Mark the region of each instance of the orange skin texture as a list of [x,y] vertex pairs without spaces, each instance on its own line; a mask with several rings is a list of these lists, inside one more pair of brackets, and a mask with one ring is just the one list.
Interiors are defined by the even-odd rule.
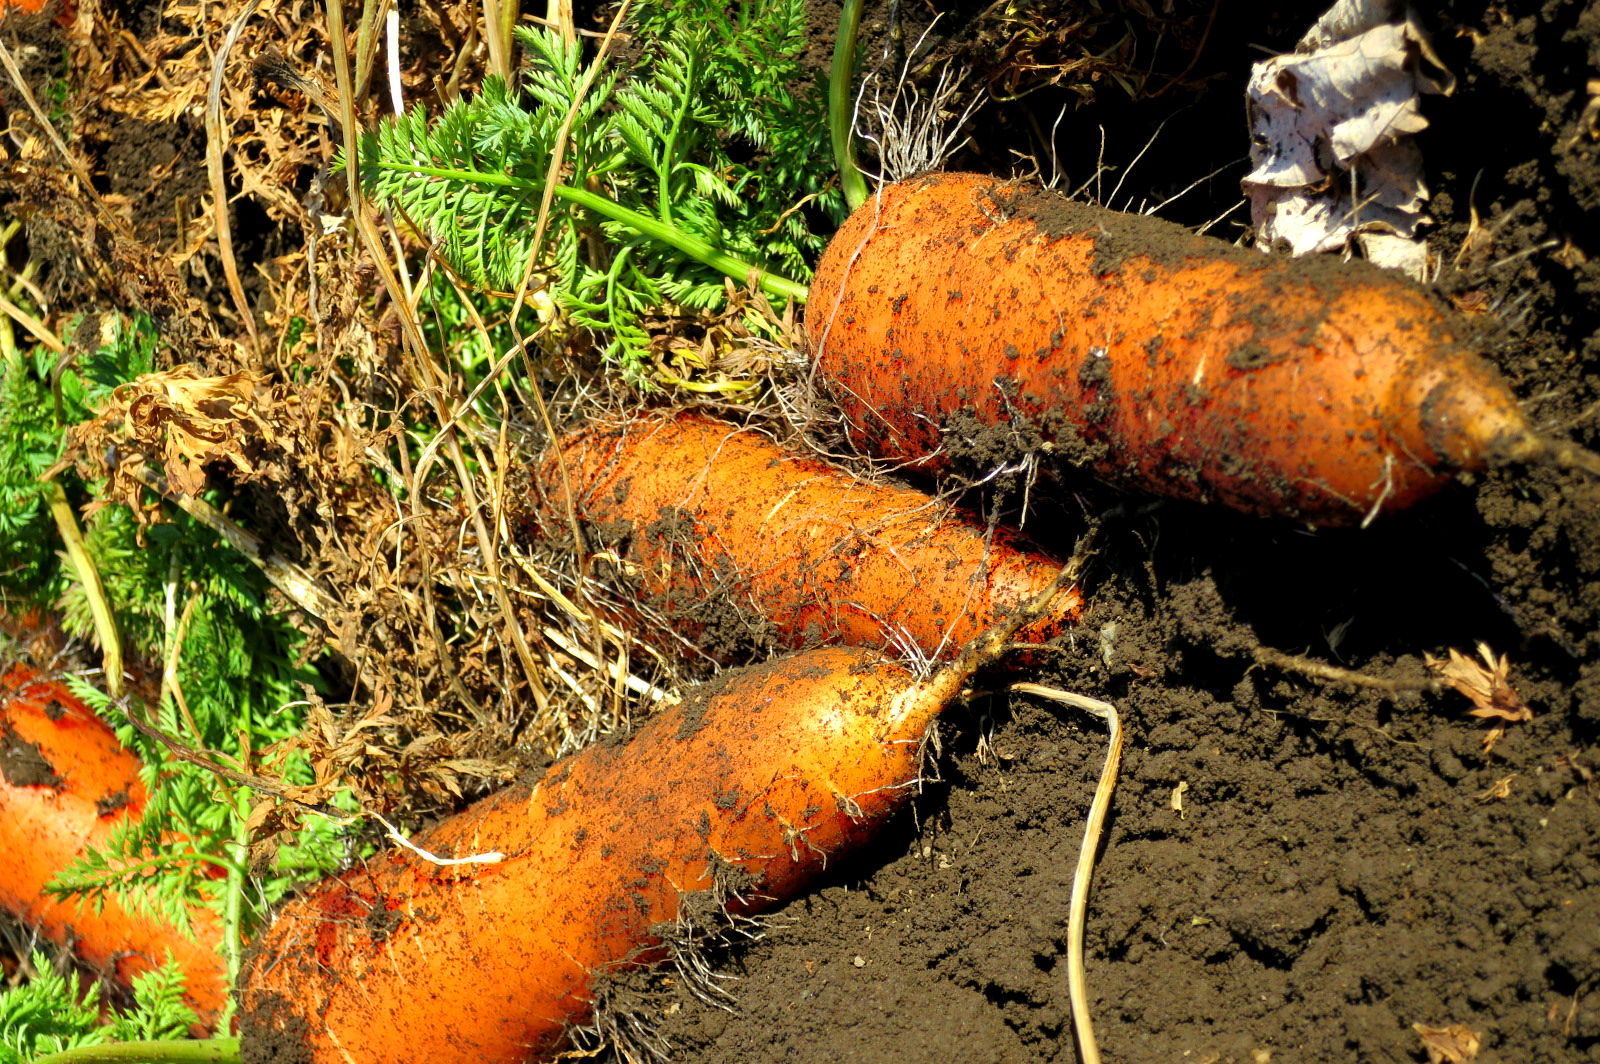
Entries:
[[[622,560],[633,565],[646,595],[665,602],[668,619],[685,642],[700,644],[696,623],[672,604],[704,600],[716,591],[777,628],[779,646],[791,649],[825,642],[884,648],[901,632],[930,658],[945,658],[1048,586],[1062,565],[1015,531],[988,527],[913,489],[865,481],[814,458],[790,453],[761,434],[691,413],[674,417],[648,417],[619,428],[592,428],[569,435],[561,443],[580,520],[601,525],[626,520],[633,528]],[[567,518],[561,475],[553,456],[547,455],[537,473],[542,495],[534,522],[547,534],[564,531]],[[1022,632],[1021,641],[1044,641],[1081,613],[1082,600],[1073,589],[1048,619]],[[664,517],[678,519],[667,532],[651,528]]]
[[0,877],[0,907],[27,924],[37,924],[52,942],[71,947],[91,966],[130,986],[133,977],[161,966],[170,951],[187,976],[185,1000],[207,1026],[225,1005],[229,988],[221,947],[221,925],[215,913],[198,909],[191,912],[197,940],[187,940],[161,919],[130,913],[117,899],[107,896],[99,913],[73,899],[61,900],[44,893],[45,884],[91,846],[101,846],[120,821],[141,815],[146,801],[138,758],[119,744],[110,728],[61,684],[44,679],[26,666],[14,666],[0,684],[0,802],[0,853],[7,855]]
[[810,290],[805,319],[820,378],[838,401],[858,445],[938,471],[942,424],[961,411],[986,426],[1014,426],[1107,480],[1165,496],[1221,503],[1245,511],[1338,526],[1413,504],[1527,429],[1514,396],[1493,368],[1458,342],[1456,321],[1404,278],[1362,264],[1285,259],[1237,249],[1165,222],[1068,202],[1060,195],[971,174],[942,174],[889,185],[849,218],[826,250]]
[[241,1032],[248,1061],[256,1046],[303,1041],[312,1061],[334,1064],[442,1064],[540,1059],[562,1046],[566,1025],[587,1019],[596,972],[660,958],[651,925],[677,920],[682,893],[713,888],[713,858],[748,877],[739,887],[739,911],[752,912],[793,896],[831,861],[862,844],[909,795],[918,775],[920,740],[939,706],[903,669],[854,648],[822,648],[727,676],[657,715],[624,742],[594,746],[553,765],[537,786],[518,785],[484,800],[415,840],[441,857],[500,850],[501,863],[439,867],[399,849],[387,852],[289,902],[252,950],[243,979]]

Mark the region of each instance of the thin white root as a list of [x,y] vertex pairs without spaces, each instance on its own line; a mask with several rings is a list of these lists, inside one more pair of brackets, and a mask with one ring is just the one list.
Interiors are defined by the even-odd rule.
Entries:
[[1107,722],[1109,733],[1107,757],[1088,814],[1084,840],[1075,871],[1071,895],[1068,934],[1068,988],[1075,1032],[1083,1064],[1101,1064],[1101,1057],[1093,1031],[1088,1005],[1084,959],[1084,939],[1088,893],[1101,833],[1116,785],[1123,744],[1123,736],[1118,713],[1111,703],[1032,683],[1015,683],[1009,687],[1013,693],[1034,695],[1083,710]]
[[381,815],[375,812],[367,811],[365,815],[370,815],[386,828],[387,836],[397,844],[413,852],[430,863],[441,866],[451,866],[480,863],[484,864],[501,862],[506,857],[503,853],[495,851],[458,858],[442,858],[420,847],[399,833],[397,829]]

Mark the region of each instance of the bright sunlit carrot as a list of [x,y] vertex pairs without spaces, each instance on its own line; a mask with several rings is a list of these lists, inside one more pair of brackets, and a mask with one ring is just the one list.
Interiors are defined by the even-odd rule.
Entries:
[[0,683],[0,855],[0,907],[26,924],[37,925],[48,940],[73,949],[87,964],[129,986],[134,976],[163,965],[170,953],[187,975],[187,1001],[204,1023],[212,1020],[224,1006],[229,988],[221,947],[220,922],[212,911],[197,909],[190,913],[197,938],[190,940],[159,918],[133,912],[108,895],[99,909],[44,893],[46,884],[90,847],[102,845],[119,821],[142,814],[146,800],[138,759],[118,743],[110,728],[61,683],[20,665],[10,669]]
[[1491,460],[1544,461],[1600,473],[1600,457],[1533,431],[1500,374],[1469,347],[1458,321],[1418,287],[1392,273],[1359,263],[1270,257],[1192,234],[1173,223],[1100,209],[1033,186],[971,174],[937,174],[887,186],[853,214],[830,243],[810,289],[805,318],[820,378],[839,403],[855,441],[869,451],[936,470],[948,465],[954,444],[986,427],[999,443],[1089,468],[1108,480],[1164,495],[1223,503],[1248,512],[1297,517],[1316,524],[1347,524],[1408,505],[1436,491],[1460,471],[1482,469]]
[[1051,600],[1048,588],[1003,628],[987,633],[926,681],[862,648],[821,648],[725,675],[657,715],[624,742],[596,745],[553,765],[537,784],[512,787],[444,822],[416,841],[438,857],[503,854],[495,863],[440,866],[407,851],[389,851],[291,901],[259,939],[242,978],[244,1057],[349,1064],[437,1064],[544,1059],[562,1046],[568,1025],[588,1019],[597,978],[620,966],[657,960],[659,927],[677,921],[692,891],[746,913],[780,903],[865,840],[914,792],[927,728],[977,669],[999,657],[1020,624],[1040,615]]
[[[1050,584],[1061,564],[1019,533],[1000,527],[991,530],[979,520],[912,488],[864,480],[816,458],[784,448],[759,432],[695,414],[642,417],[617,426],[595,426],[570,434],[559,443],[571,480],[576,514],[594,541],[590,547],[611,551],[643,596],[690,647],[717,658],[739,640],[767,635],[783,649],[831,642],[884,648],[902,640],[931,658],[947,657]],[[531,526],[538,536],[561,536],[568,528],[562,477],[552,451],[539,466]],[[1075,590],[1042,625],[1024,636],[1041,642],[1074,621],[1082,604]]]

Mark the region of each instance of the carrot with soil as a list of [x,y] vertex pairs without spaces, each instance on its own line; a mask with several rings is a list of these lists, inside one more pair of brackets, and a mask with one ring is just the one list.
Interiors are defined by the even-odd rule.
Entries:
[[[906,639],[930,659],[946,657],[1037,594],[1055,578],[1061,564],[1014,531],[984,525],[917,490],[865,481],[816,459],[788,452],[757,432],[690,414],[581,430],[558,444],[571,479],[577,517],[616,550],[625,569],[637,575],[640,593],[691,647],[725,661],[739,641],[768,633],[783,648],[838,642],[882,648]],[[539,497],[524,522],[535,535],[559,535],[567,529],[567,509],[554,448],[538,468]],[[1074,589],[1046,622],[1025,636],[1043,642],[1075,619],[1082,602]]]
[[93,968],[111,974],[126,987],[136,975],[162,966],[170,952],[186,975],[185,1001],[206,1024],[219,1015],[228,997],[228,981],[221,949],[221,929],[216,913],[198,909],[191,912],[196,939],[185,938],[162,919],[134,912],[107,895],[98,908],[46,895],[45,886],[90,847],[101,846],[121,820],[140,817],[146,801],[138,758],[119,744],[109,727],[63,686],[23,666],[14,666],[0,683],[0,849],[0,907],[24,922],[38,925],[45,937],[61,946],[70,946]]
[[1071,202],[1058,193],[972,174],[936,174],[887,186],[855,212],[830,243],[810,289],[805,320],[819,378],[837,400],[859,447],[938,472],[961,456],[979,465],[1022,451],[1053,453],[1108,480],[1159,494],[1332,525],[1356,523],[1424,499],[1456,474],[1499,461],[1546,462],[1600,473],[1600,456],[1535,432],[1496,369],[1466,346],[1462,325],[1411,282],[1364,264],[1268,257],[1195,235],[1174,224]]
[[660,959],[665,925],[685,919],[701,891],[738,913],[751,913],[793,896],[832,861],[864,843],[916,788],[926,731],[976,669],[996,659],[1019,627],[1044,615],[1071,572],[1066,571],[1004,625],[967,645],[955,661],[925,680],[862,649],[821,648],[727,675],[655,717],[623,743],[596,745],[554,765],[540,782],[495,794],[419,838],[435,854],[499,851],[504,859],[480,866],[439,866],[407,852],[388,852],[292,901],[255,946],[241,986],[244,1060],[287,1059],[355,1063],[522,1061],[559,1048],[569,1026],[588,1018],[598,977],[618,967]]

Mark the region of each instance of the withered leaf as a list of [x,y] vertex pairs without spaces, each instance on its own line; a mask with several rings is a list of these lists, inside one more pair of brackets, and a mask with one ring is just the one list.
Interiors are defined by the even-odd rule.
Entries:
[[1433,1027],[1415,1022],[1412,1029],[1419,1034],[1430,1064],[1465,1064],[1476,1058],[1481,1042],[1479,1036],[1465,1025],[1457,1022],[1446,1027]]
[[1511,793],[1511,782],[1516,778],[1516,774],[1509,774],[1499,779],[1490,787],[1475,797],[1479,803],[1486,803],[1491,801],[1508,799]]
[[1484,736],[1484,752],[1490,751],[1505,731],[1505,722],[1520,722],[1534,719],[1532,712],[1508,682],[1509,662],[1505,655],[1496,656],[1487,644],[1479,643],[1477,648],[1482,661],[1470,658],[1451,648],[1448,660],[1440,660],[1425,654],[1425,663],[1441,682],[1466,696],[1473,704],[1471,716],[1496,720],[1497,724]]

